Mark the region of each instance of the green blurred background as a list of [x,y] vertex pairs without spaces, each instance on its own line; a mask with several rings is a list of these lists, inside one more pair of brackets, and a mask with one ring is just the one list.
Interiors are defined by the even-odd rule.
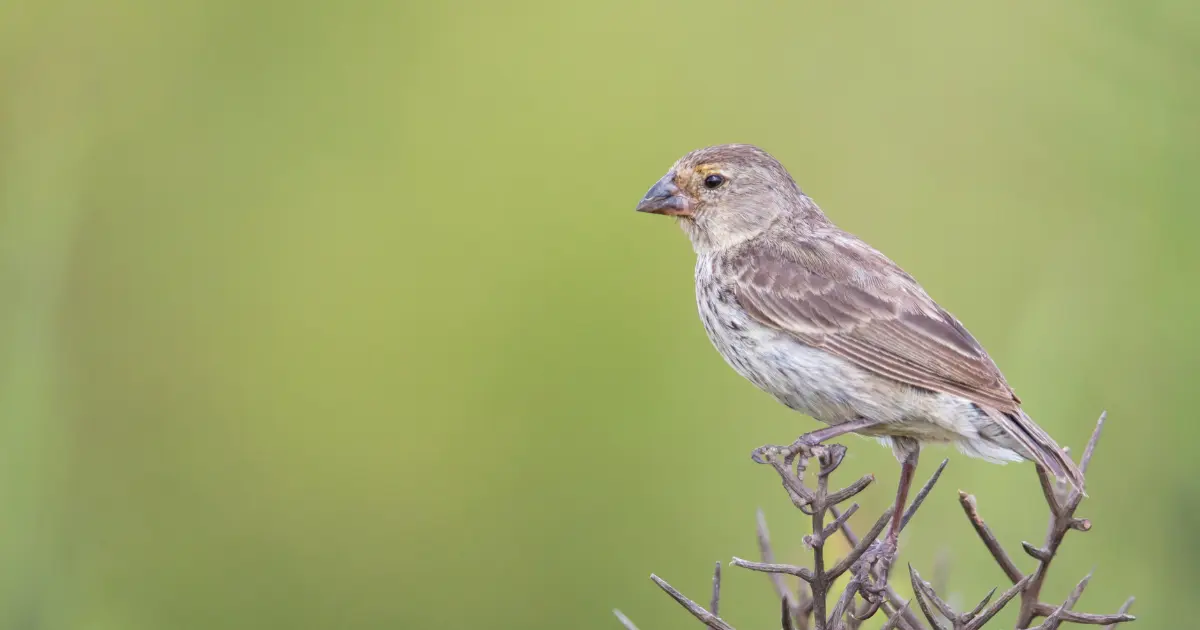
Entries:
[[[721,2],[491,3],[21,0],[0,3],[0,628],[619,628],[609,609],[619,606],[645,630],[697,626],[646,579],[652,570],[703,600],[713,560],[755,556],[754,509],[763,506],[784,559],[801,559],[803,526],[772,473],[749,462],[748,450],[816,427],[739,379],[710,347],[695,314],[690,245],[669,220],[633,214],[634,203],[681,153],[714,142],[754,142],[775,153],[834,219],[902,263],[988,347],[1041,425],[1078,450],[1102,408],[1111,414],[1082,510],[1095,529],[1069,539],[1046,592],[1057,600],[1089,569],[1097,573],[1079,608],[1107,613],[1135,593],[1139,629],[1180,627],[1200,559],[1195,398],[1200,332],[1196,322],[1200,179],[1200,5],[1182,0],[973,3]],[[1004,541],[1041,540],[1046,518],[1031,466],[990,466],[935,447],[922,460],[923,476],[945,455],[953,462],[904,541],[901,558],[927,573],[946,556],[954,601],[971,601],[1004,580],[960,513],[955,489],[969,489]],[[741,628],[779,627],[766,577],[729,570],[723,615]],[[865,494],[862,526],[887,505],[898,469],[888,450],[854,439],[847,471],[877,473],[881,484]]]

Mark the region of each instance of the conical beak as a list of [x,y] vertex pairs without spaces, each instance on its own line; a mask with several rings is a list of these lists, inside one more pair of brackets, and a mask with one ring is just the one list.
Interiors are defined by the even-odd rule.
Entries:
[[669,173],[653,185],[636,207],[636,211],[670,216],[693,217],[690,199],[680,191],[674,182],[674,173]]

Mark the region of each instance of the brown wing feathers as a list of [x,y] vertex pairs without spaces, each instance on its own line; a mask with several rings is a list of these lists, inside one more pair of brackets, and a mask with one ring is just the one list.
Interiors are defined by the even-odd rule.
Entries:
[[[799,262],[780,256],[764,257],[736,259],[742,270],[735,290],[740,303],[765,324],[785,330],[807,344],[820,347],[874,371],[906,383],[939,391],[947,391],[1009,412],[1018,409],[1018,401],[985,351],[955,320],[941,309],[905,275],[888,278],[836,278],[838,270],[826,261],[821,270],[829,275],[814,273]],[[890,282],[913,283],[911,291],[872,291],[869,285]]]
[[742,307],[761,323],[786,331],[807,345],[822,348],[876,374],[917,387],[957,395],[989,408],[989,414],[1044,467],[1082,488],[1082,477],[1074,463],[1062,453],[1051,437],[1020,410],[1020,402],[982,346],[954,318],[936,304],[907,274],[879,255],[886,264],[871,266],[873,276],[864,276],[862,265],[849,266],[838,262],[835,249],[823,249],[823,244],[814,242],[793,252],[750,252],[731,257],[738,280],[734,291]]

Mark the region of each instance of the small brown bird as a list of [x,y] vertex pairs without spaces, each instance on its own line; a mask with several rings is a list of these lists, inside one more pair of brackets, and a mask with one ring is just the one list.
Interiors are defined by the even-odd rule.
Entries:
[[[738,373],[786,405],[831,426],[802,437],[786,451],[789,458],[801,449],[847,432],[871,436],[890,446],[903,467],[888,542],[893,553],[901,517],[922,443],[952,443],[968,455],[995,462],[1033,460],[1082,492],[1083,475],[1052,438],[1021,410],[1020,401],[984,349],[955,318],[939,306],[908,273],[860,239],[836,227],[799,188],[783,165],[763,150],[750,145],[731,144],[699,149],[684,156],[652,187],[637,206],[637,211],[676,217],[697,253],[695,277],[699,314],[712,344]],[[764,447],[753,455],[760,462]]]

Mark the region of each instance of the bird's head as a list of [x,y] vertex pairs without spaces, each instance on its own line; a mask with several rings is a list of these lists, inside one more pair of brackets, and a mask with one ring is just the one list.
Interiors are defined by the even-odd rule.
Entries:
[[760,148],[743,144],[727,144],[695,150],[680,158],[666,174],[653,185],[636,207],[637,211],[676,217],[698,251],[726,248],[754,237],[767,229],[781,218],[815,208],[806,198],[782,164]]

